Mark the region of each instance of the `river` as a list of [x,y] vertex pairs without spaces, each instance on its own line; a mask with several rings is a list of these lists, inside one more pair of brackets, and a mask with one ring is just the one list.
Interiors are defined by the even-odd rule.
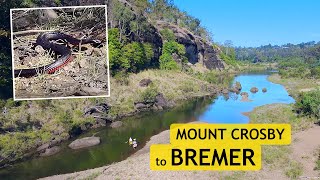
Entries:
[[[34,179],[57,174],[68,173],[94,168],[102,166],[123,160],[135,152],[125,143],[130,136],[136,138],[141,143],[139,148],[152,136],[164,130],[168,129],[172,123],[185,123],[197,120],[212,123],[248,123],[249,119],[241,113],[252,111],[255,107],[267,104],[278,103],[293,103],[294,99],[289,96],[288,93],[282,85],[272,83],[267,80],[268,74],[243,74],[235,77],[234,82],[239,81],[242,85],[242,92],[248,92],[249,96],[250,102],[240,102],[241,96],[230,93],[229,98],[223,96],[219,96],[215,98],[208,97],[191,100],[178,107],[171,110],[159,112],[146,112],[135,116],[122,119],[124,126],[117,129],[103,128],[92,130],[79,137],[93,136],[92,135],[101,137],[101,144],[90,148],[79,150],[70,150],[67,146],[72,140],[66,142],[61,145],[62,151],[54,156],[46,157],[40,157],[17,163],[10,167],[0,170],[0,179],[13,179],[17,180],[22,179]],[[259,92],[254,94],[249,91],[252,86],[259,88]],[[261,88],[268,88],[266,93],[261,92]]]

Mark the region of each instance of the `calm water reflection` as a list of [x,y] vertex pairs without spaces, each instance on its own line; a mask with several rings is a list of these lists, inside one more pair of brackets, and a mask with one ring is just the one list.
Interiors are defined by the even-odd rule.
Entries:
[[70,173],[74,172],[102,166],[125,159],[135,151],[125,143],[131,137],[137,138],[140,144],[139,148],[142,148],[144,143],[152,136],[164,130],[168,129],[172,123],[184,123],[198,120],[199,115],[203,113],[208,105],[213,101],[211,97],[192,100],[179,107],[169,111],[159,112],[154,112],[143,113],[136,116],[123,119],[124,126],[118,129],[104,128],[93,130],[81,136],[89,136],[93,135],[101,137],[101,144],[90,148],[79,150],[71,150],[66,146],[71,142],[67,142],[62,145],[62,152],[50,157],[44,157],[36,158],[13,165],[15,166],[0,170],[0,180],[6,179],[19,180],[35,179],[52,175],[66,173]]
[[[267,80],[268,75],[241,75],[235,78],[234,83],[237,81],[242,84],[242,92],[248,92],[251,102],[241,102],[241,95],[231,94],[229,99],[227,101],[223,96],[219,96],[208,108],[205,113],[200,116],[200,120],[211,123],[249,123],[249,118],[241,113],[246,112],[252,111],[256,107],[268,104],[277,103],[294,103],[294,99],[291,97],[289,95],[285,88],[281,85],[273,83]],[[259,88],[259,92],[255,93],[251,93],[250,90],[253,86]],[[267,92],[265,93],[262,92],[262,88],[267,88]]]

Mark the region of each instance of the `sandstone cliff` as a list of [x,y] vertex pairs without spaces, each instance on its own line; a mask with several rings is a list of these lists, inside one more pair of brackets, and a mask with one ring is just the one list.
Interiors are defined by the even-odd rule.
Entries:
[[[148,42],[153,44],[154,50],[154,57],[153,61],[155,65],[158,61],[161,54],[161,50],[163,42],[160,35],[159,30],[166,28],[171,29],[174,33],[178,42],[179,43],[185,45],[188,61],[192,64],[200,63],[205,67],[209,69],[224,69],[225,66],[223,61],[219,57],[219,49],[214,48],[211,44],[207,42],[200,37],[195,35],[191,32],[184,28],[182,28],[173,24],[170,24],[163,21],[158,21],[154,23],[149,23],[147,31],[138,39],[133,32],[130,38],[134,41]],[[86,1],[78,0],[64,0],[63,3],[69,5],[84,5],[101,4],[106,3],[108,6],[108,21],[111,22],[112,20],[112,14],[111,14],[114,10],[112,6],[110,6],[111,0],[106,1],[100,0],[90,0]],[[128,7],[135,13],[135,8],[130,3],[125,0],[117,0],[124,4]]]
[[[154,57],[151,64],[156,65],[159,63],[159,59],[161,52],[163,41],[159,32],[165,28],[171,29],[174,33],[176,37],[177,42],[185,46],[188,60],[191,64],[201,63],[205,67],[209,69],[218,69],[220,70],[225,68],[223,61],[218,56],[220,50],[215,48],[209,43],[204,40],[200,37],[195,35],[191,32],[184,28],[179,27],[179,26],[162,21],[152,22],[152,23],[148,21],[148,17],[145,17],[146,22],[148,24],[143,33],[144,34],[137,35],[131,32],[129,37],[131,41],[147,42],[153,44]],[[116,27],[113,22],[113,16],[112,12],[116,11],[112,5],[112,1],[117,1],[115,0],[86,0],[88,1],[80,0],[61,0],[61,4],[56,4],[56,1],[52,0],[47,1],[41,1],[42,6],[57,6],[61,5],[66,6],[102,5],[106,4],[108,7],[108,26]],[[131,9],[134,14],[137,14],[134,6],[125,0],[117,0]],[[132,30],[128,29],[126,31],[130,32]]]
[[187,58],[190,63],[194,64],[198,63],[203,64],[206,68],[211,69],[224,69],[224,65],[223,61],[219,58],[218,53],[219,55],[219,49],[217,49],[213,48],[212,44],[206,42],[200,37],[195,35],[191,32],[184,28],[182,28],[173,24],[170,24],[163,21],[157,21],[156,26],[159,31],[163,29],[167,28],[173,31],[176,37],[177,42],[184,45],[186,49]]

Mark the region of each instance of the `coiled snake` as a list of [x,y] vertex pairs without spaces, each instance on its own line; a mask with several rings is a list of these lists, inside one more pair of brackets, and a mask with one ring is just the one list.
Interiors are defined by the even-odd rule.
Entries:
[[59,32],[47,32],[41,34],[37,37],[36,44],[41,46],[46,50],[51,50],[60,55],[60,57],[56,59],[53,63],[43,66],[35,68],[25,69],[15,69],[14,72],[14,77],[29,77],[34,76],[38,74],[51,74],[53,73],[64,66],[73,59],[71,49],[63,45],[52,42],[54,40],[65,40],[71,44],[73,45],[86,44],[90,43],[96,45],[102,43],[98,40],[94,40],[89,38],[80,40],[72,37],[72,36]]

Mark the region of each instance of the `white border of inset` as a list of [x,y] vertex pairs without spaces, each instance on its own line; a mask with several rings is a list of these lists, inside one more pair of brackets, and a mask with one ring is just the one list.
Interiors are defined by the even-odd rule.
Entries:
[[[108,36],[108,24],[107,13],[108,15],[107,5],[90,5],[88,6],[71,6],[53,7],[49,7],[29,8],[16,8],[10,9],[10,13],[11,39],[11,43],[12,63],[12,70],[13,90],[13,97],[14,101],[31,100],[37,100],[56,99],[70,99],[89,98],[95,98],[110,97],[110,75],[109,56]],[[15,95],[15,90],[14,69],[14,59],[13,40],[13,29],[12,16],[12,12],[18,10],[29,10],[48,9],[54,9],[77,8],[91,8],[93,7],[104,7],[105,9],[106,37],[107,62],[108,69],[107,67],[108,85],[108,94],[104,96],[77,96],[63,97],[59,97],[39,98],[16,98]]]

